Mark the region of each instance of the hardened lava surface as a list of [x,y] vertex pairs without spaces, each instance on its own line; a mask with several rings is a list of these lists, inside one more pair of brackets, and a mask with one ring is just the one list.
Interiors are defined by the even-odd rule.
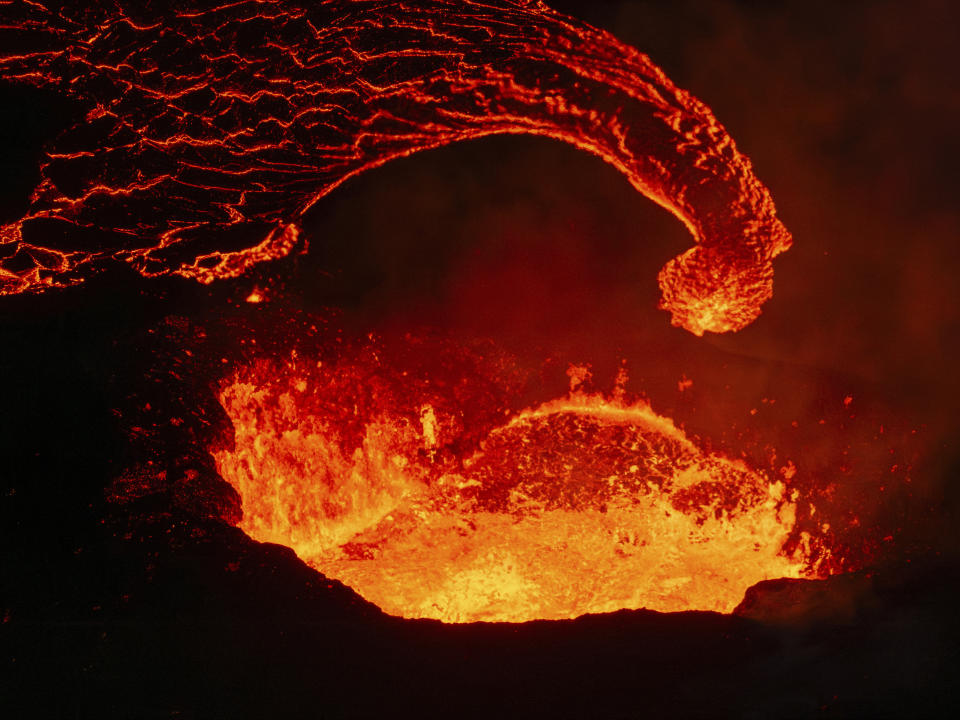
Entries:
[[351,176],[417,151],[493,134],[524,133],[554,138],[601,157],[621,172],[636,189],[683,220],[697,244],[668,263],[660,273],[661,303],[675,324],[697,334],[737,330],[755,319],[772,292],[772,258],[790,246],[791,237],[777,218],[770,194],[706,105],[674,85],[648,57],[606,33],[536,3],[518,0],[398,2],[255,0],[224,3],[188,0],[176,4],[119,2],[0,2],[0,78],[68,93],[84,105],[87,115],[48,146],[27,213],[0,228],[0,294],[77,284],[114,259],[147,276],[172,273],[206,282],[239,275],[255,264],[306,248],[299,221],[306,211]]

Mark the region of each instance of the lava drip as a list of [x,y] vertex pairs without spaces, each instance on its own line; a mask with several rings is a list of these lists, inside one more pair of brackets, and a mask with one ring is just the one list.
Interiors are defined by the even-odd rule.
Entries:
[[766,188],[756,179],[750,163],[705,105],[673,84],[649,58],[606,33],[535,3],[518,0],[433,0],[415,3],[272,0],[224,3],[184,0],[172,11],[153,3],[112,2],[0,3],[0,78],[56,88],[86,103],[86,119],[63,133],[47,150],[40,181],[25,216],[0,228],[0,293],[8,294],[79,283],[111,260],[124,261],[146,277],[173,273],[206,283],[243,273],[252,266],[306,246],[299,227],[303,214],[348,178],[413,152],[492,134],[527,133],[564,141],[610,162],[640,192],[683,220],[697,244],[671,261],[660,271],[661,303],[677,325],[697,334],[737,330],[753,321],[772,292],[772,259],[792,243]]

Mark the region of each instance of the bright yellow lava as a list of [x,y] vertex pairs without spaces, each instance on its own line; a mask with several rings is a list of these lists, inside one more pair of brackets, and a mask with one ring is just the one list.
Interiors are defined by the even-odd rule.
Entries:
[[240,527],[254,539],[287,545],[315,569],[344,583],[391,615],[456,622],[561,619],[621,609],[732,611],[748,587],[763,579],[806,575],[805,558],[784,556],[781,551],[795,523],[795,509],[781,482],[773,482],[736,461],[703,453],[670,421],[643,404],[626,405],[600,396],[577,394],[519,413],[491,431],[473,454],[452,460],[443,450],[444,435],[452,423],[429,406],[421,408],[419,420],[383,416],[366,424],[358,447],[344,449],[335,418],[303,413],[311,385],[305,377],[277,397],[253,382],[235,381],[222,390],[221,401],[235,424],[236,446],[214,453],[219,471],[242,495],[244,514]]

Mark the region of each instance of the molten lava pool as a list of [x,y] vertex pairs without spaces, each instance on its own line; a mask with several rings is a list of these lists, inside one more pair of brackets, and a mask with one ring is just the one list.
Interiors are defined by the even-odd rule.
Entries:
[[[804,547],[789,557],[782,550],[795,525],[795,497],[781,481],[773,481],[740,462],[703,452],[670,420],[655,413],[647,404],[571,390],[570,395],[490,421],[473,443],[455,402],[421,403],[417,392],[377,404],[349,395],[366,384],[357,367],[329,367],[321,363],[292,365],[282,373],[259,366],[229,380],[219,397],[235,428],[235,444],[214,454],[219,471],[239,492],[244,507],[240,528],[257,540],[287,545],[315,569],[344,583],[391,615],[456,622],[561,619],[622,609],[733,611],[749,587],[762,579],[812,575]],[[440,394],[456,398],[457,388],[446,387]]]

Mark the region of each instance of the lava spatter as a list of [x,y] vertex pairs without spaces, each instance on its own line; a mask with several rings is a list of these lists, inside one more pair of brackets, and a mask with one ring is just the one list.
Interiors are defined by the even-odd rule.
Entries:
[[766,188],[756,178],[749,162],[706,106],[677,86],[646,56],[610,35],[534,2],[502,0],[432,0],[417,3],[272,0],[179,3],[77,2],[0,2],[0,78],[55,88],[86,103],[89,113],[48,146],[39,182],[25,216],[0,228],[0,293],[9,294],[79,283],[110,261],[126,262],[145,277],[173,273],[207,283],[241,274],[258,262],[283,257],[302,245],[298,224],[304,212],[350,177],[416,151],[495,134],[534,134],[566,142],[610,162],[640,192],[683,220],[697,244],[666,265],[659,275],[662,307],[671,313],[673,323],[697,334],[738,330],[755,319],[772,292],[772,259],[792,243]]
[[[795,529],[796,500],[781,481],[773,481],[742,463],[700,450],[678,427],[643,403],[571,390],[571,394],[516,413],[493,405],[478,412],[479,392],[468,398],[456,387],[415,386],[402,371],[368,360],[314,365],[302,359],[249,366],[224,383],[219,398],[234,427],[233,441],[213,453],[219,473],[238,491],[244,508],[240,527],[254,539],[288,545],[309,565],[346,584],[391,615],[458,622],[560,619],[627,608],[732,611],[748,587],[763,579],[814,575],[806,542],[788,556],[783,547]],[[464,424],[467,409],[479,425]]]

